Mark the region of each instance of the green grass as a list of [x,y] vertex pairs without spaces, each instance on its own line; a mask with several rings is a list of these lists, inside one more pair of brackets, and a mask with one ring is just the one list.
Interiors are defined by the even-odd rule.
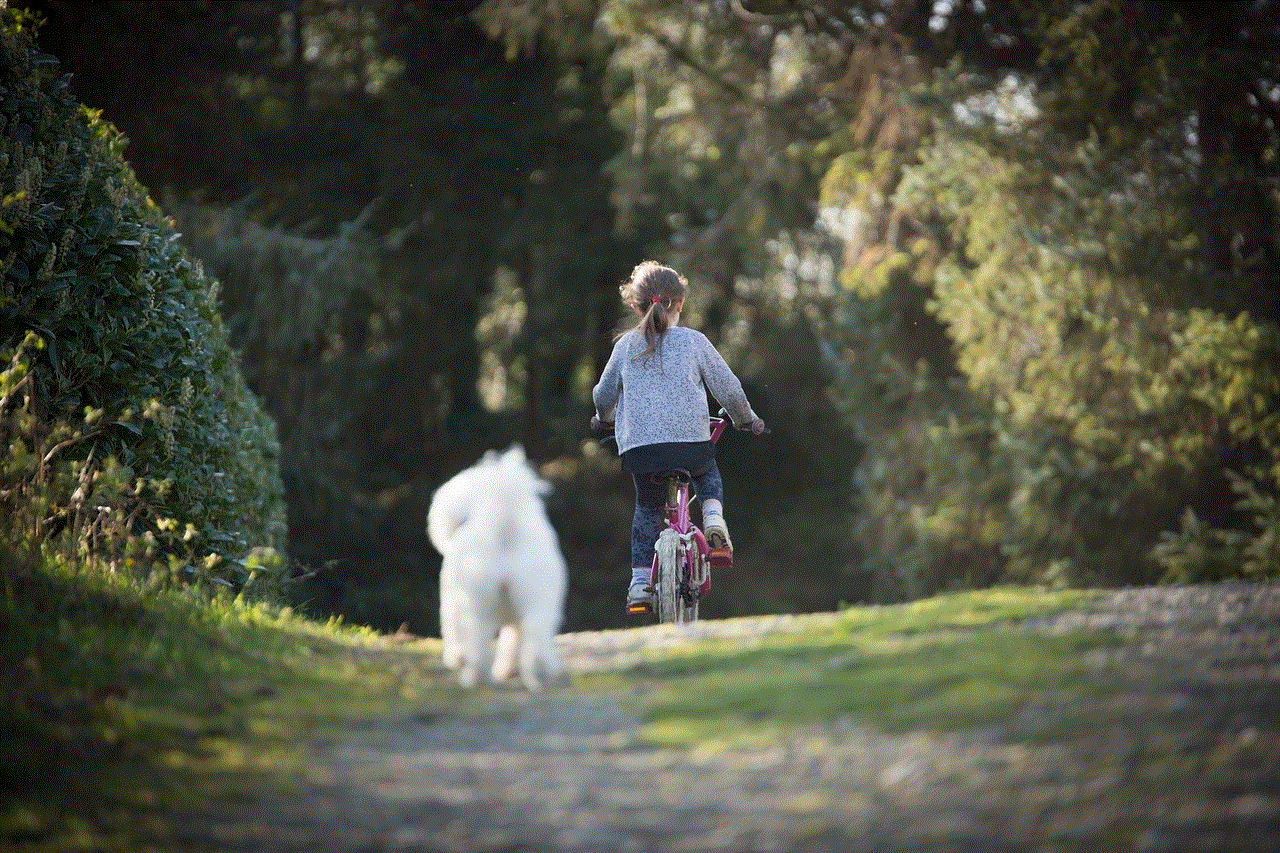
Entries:
[[1088,649],[1117,641],[1112,633],[1085,632],[1051,635],[1019,629],[1022,621],[1087,604],[1088,594],[1077,592],[1046,593],[1023,589],[1002,589],[942,596],[902,606],[857,608],[844,611],[834,626],[777,633],[749,645],[724,641],[693,644],[635,668],[631,678],[648,686],[638,691],[644,739],[652,745],[684,748],[719,744],[725,748],[761,746],[804,728],[844,720],[887,731],[926,729],[940,731],[991,724],[1007,718],[1031,702],[1058,703],[1095,692],[1097,685],[1083,659]]
[[[445,716],[489,711],[513,697],[502,691],[465,694],[441,667],[438,641],[399,642],[363,629],[305,619],[281,607],[205,595],[42,558],[20,558],[0,544],[0,848],[39,851],[176,850],[170,819],[189,811],[252,809],[262,796],[297,797],[332,782],[308,762],[309,748],[416,713]],[[1087,604],[1088,594],[1000,589],[946,596],[902,606],[851,608],[837,615],[834,626],[773,633],[753,642],[694,642],[625,672],[584,676],[552,696],[559,703],[600,691],[634,703],[643,718],[642,740],[658,746],[757,747],[845,719],[884,730],[949,729],[1001,720],[1029,702],[1059,702],[1091,690],[1084,651],[1115,639],[1109,634],[1050,635],[1018,629],[1023,620]]]
[[455,705],[461,695],[440,670],[438,645],[427,641],[400,646],[367,630],[306,620],[284,608],[226,598],[212,600],[188,590],[154,587],[103,571],[71,567],[60,561],[19,557],[0,544],[0,696],[0,847],[43,851],[166,849],[164,818],[177,811],[246,802],[245,790],[275,789],[284,794],[312,782],[305,758],[306,745],[332,738],[362,721],[422,707]]

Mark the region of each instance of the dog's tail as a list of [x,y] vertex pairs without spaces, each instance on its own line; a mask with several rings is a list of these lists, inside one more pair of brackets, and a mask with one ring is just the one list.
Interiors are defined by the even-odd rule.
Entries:
[[427,533],[432,544],[443,554],[457,529],[465,519],[468,512],[466,489],[460,474],[440,486],[434,494],[429,509],[427,521]]

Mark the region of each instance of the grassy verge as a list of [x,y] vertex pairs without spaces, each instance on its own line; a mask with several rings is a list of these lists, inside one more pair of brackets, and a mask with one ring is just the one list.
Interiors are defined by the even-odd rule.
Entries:
[[356,721],[402,711],[407,703],[440,706],[460,697],[439,669],[438,649],[429,642],[399,645],[370,631],[301,619],[287,609],[226,598],[213,601],[181,589],[163,588],[38,557],[22,558],[0,545],[0,696],[0,848],[43,851],[167,849],[165,815],[247,800],[246,791],[274,790],[284,795],[315,782],[304,762],[306,745],[333,737]]
[[738,640],[705,642],[675,650],[634,670],[629,677],[648,686],[639,691],[644,741],[656,746],[753,747],[765,745],[809,725],[828,725],[842,719],[888,731],[923,729],[943,731],[998,722],[1031,703],[1058,703],[1093,693],[1099,687],[1083,659],[1089,649],[1118,641],[1111,633],[1079,632],[1057,635],[1024,630],[1020,622],[1087,604],[1088,593],[999,589],[943,596],[902,606],[853,608],[842,612],[833,626],[770,634],[747,645]]
[[[399,642],[371,631],[304,619],[282,608],[203,595],[38,558],[20,559],[0,545],[0,780],[0,849],[39,851],[180,850],[168,818],[187,812],[251,811],[264,796],[303,797],[333,782],[308,764],[309,751],[362,725],[415,712],[429,716],[467,714],[505,692],[468,698],[440,667],[438,641]],[[1030,701],[1059,702],[1092,690],[1083,652],[1113,638],[1103,634],[1048,635],[1018,628],[1023,620],[1086,604],[1087,594],[1006,589],[939,597],[907,606],[848,609],[829,627],[774,633],[752,641],[709,641],[677,648],[631,671],[579,677],[557,700],[572,702],[581,691],[633,697],[643,715],[642,739],[659,746],[754,747],[844,719],[887,730],[946,729],[1002,719]]]

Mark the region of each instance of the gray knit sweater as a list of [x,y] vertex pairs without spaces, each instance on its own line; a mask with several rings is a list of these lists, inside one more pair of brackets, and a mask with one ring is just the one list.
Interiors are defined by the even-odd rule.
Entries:
[[616,343],[599,381],[593,390],[593,399],[599,418],[616,423],[616,437],[620,454],[636,447],[659,443],[708,441],[710,437],[707,390],[729,414],[734,425],[745,427],[756,418],[739,381],[710,341],[700,331],[674,325],[662,334],[657,351],[645,357],[634,359],[646,347],[643,335],[634,329],[623,335]]

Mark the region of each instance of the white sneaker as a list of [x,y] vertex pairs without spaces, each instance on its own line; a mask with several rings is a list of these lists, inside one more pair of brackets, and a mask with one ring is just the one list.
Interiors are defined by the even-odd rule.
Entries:
[[723,517],[713,516],[704,520],[704,531],[710,547],[732,550],[732,546],[727,527]]
[[654,600],[654,594],[653,589],[647,581],[634,581],[629,588],[626,604],[626,613],[631,614],[644,614],[653,612]]
[[710,563],[712,568],[718,570],[730,569],[733,565],[733,547],[723,517],[719,516],[713,516],[704,519],[704,533],[707,539]]

